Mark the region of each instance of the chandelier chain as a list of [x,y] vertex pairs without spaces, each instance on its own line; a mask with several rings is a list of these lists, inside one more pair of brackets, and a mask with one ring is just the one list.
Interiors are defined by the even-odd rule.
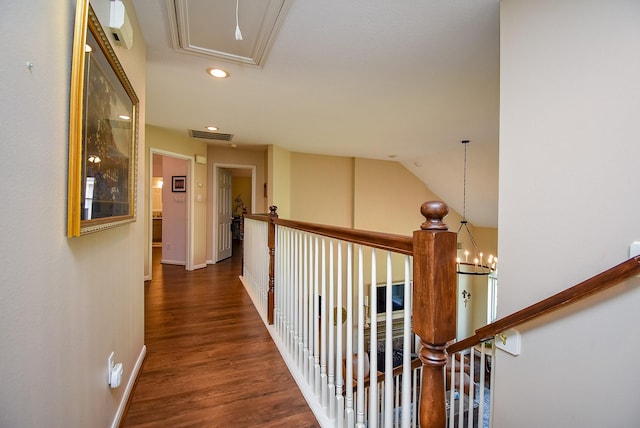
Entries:
[[466,221],[466,197],[467,175],[467,146],[469,142],[468,140],[463,140],[462,142],[464,146],[464,155],[463,178],[463,221]]

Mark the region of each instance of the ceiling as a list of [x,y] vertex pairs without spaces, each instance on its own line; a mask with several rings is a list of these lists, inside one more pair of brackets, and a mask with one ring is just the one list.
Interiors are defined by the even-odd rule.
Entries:
[[[428,187],[459,212],[463,213],[463,140],[468,140],[466,218],[476,226],[497,227],[499,70],[499,0],[348,0],[239,0],[238,17],[243,40],[235,40],[235,0],[132,0],[147,46],[146,123],[187,133],[191,130],[205,131],[207,124],[219,127],[218,133],[232,134],[231,141],[207,141],[211,144],[252,148],[275,144],[289,151],[398,161],[420,178]],[[230,72],[230,77],[220,80],[210,78],[205,69],[218,66]]]

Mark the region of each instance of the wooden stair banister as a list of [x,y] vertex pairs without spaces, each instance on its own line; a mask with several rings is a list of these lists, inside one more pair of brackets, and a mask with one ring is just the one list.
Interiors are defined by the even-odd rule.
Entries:
[[484,341],[492,338],[496,335],[525,322],[561,308],[567,305],[609,288],[627,279],[640,274],[640,256],[635,256],[576,285],[500,319],[476,330],[474,335],[453,344],[446,349],[451,354],[474,346]]
[[[455,263],[457,247],[456,233],[449,231],[443,220],[449,211],[447,205],[439,201],[430,201],[423,204],[420,209],[425,219],[418,230],[414,232],[412,237],[280,219],[275,212],[275,207],[270,207],[271,215],[246,215],[245,218],[269,222],[268,241],[270,261],[268,299],[268,322],[273,324],[273,292],[274,280],[273,262],[275,251],[274,241],[276,225],[312,233],[357,244],[407,255],[413,256],[413,287],[412,306],[413,330],[421,339],[419,358],[411,363],[412,368],[422,365],[422,377],[420,383],[420,425],[424,427],[441,428],[446,427],[445,388],[444,370],[447,360],[446,345],[456,338],[456,268]],[[394,373],[399,372],[402,368],[395,368]]]

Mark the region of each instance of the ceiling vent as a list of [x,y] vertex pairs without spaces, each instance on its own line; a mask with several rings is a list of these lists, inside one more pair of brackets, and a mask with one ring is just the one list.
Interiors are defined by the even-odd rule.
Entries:
[[227,141],[231,141],[234,135],[223,133],[209,132],[190,129],[189,134],[192,138],[196,138],[210,140]]

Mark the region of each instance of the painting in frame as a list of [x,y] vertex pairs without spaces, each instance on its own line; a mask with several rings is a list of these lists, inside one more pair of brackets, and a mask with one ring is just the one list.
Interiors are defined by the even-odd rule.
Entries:
[[138,123],[139,100],[88,0],[78,0],[77,4],[71,79],[68,195],[68,214],[67,237],[79,236],[136,221],[136,183]]
[[172,176],[172,192],[186,192],[186,176]]

